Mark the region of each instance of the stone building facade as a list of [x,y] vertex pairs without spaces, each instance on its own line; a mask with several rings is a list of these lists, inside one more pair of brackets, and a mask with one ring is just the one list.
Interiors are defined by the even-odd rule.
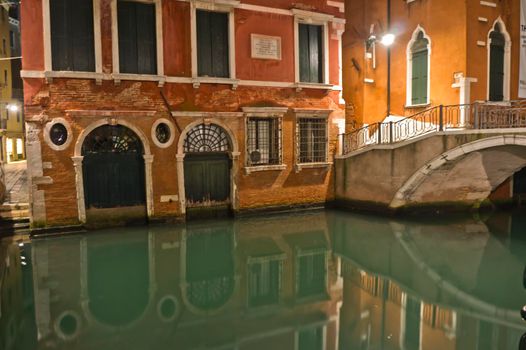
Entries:
[[[387,0],[353,0],[346,3],[347,27],[343,38],[344,48],[344,97],[352,113],[347,114],[349,127],[380,122],[388,116],[410,116],[433,106],[442,105],[468,104],[477,101],[502,101],[518,99],[520,44],[520,1],[514,0],[490,1],[469,0],[461,3],[455,0],[433,1],[409,0],[391,1],[390,14],[390,29],[387,23]],[[391,76],[390,111],[387,106],[388,64],[388,50],[379,41],[388,31],[395,35],[395,42],[390,46]]]
[[321,204],[332,198],[332,161],[345,120],[341,96],[341,37],[344,27],[344,3],[338,1],[312,0],[299,3],[288,1],[204,1],[153,0],[149,1],[87,0],[75,7],[62,0],[31,0],[21,4],[24,90],[27,127],[28,167],[30,175],[33,226],[71,225],[143,217],[153,220],[183,218],[189,209],[228,205],[234,212],[273,207]]

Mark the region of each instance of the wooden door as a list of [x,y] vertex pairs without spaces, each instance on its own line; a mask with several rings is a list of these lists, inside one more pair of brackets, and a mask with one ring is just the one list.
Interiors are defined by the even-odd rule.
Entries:
[[188,207],[194,207],[211,206],[227,204],[230,198],[230,172],[231,162],[227,154],[223,153],[215,154],[202,153],[204,154],[187,154],[185,158],[185,188],[187,204]]

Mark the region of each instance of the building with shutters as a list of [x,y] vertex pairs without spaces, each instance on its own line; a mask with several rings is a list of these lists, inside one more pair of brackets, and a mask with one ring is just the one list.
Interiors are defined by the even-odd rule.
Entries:
[[[398,117],[411,116],[433,106],[467,104],[477,101],[489,101],[500,102],[518,99],[520,44],[520,0],[491,0],[487,1],[471,0],[461,2],[453,0],[433,1],[414,0],[390,1],[390,23],[388,24],[387,0],[353,0],[348,2],[346,12],[347,26],[344,36],[344,97],[348,106],[347,129],[382,121],[389,116],[394,120]],[[389,50],[378,41],[388,31],[397,37]],[[391,67],[390,80],[388,74],[389,59]]]
[[147,1],[119,0],[27,0],[21,6],[22,25],[23,71],[33,226],[46,226],[117,222],[135,220],[180,219],[189,214],[212,208],[229,208],[236,213],[255,210],[320,205],[332,199],[332,159],[338,148],[338,134],[343,131],[345,117],[341,89],[341,36],[345,26],[343,1],[307,0],[301,2],[250,0],[151,0]]

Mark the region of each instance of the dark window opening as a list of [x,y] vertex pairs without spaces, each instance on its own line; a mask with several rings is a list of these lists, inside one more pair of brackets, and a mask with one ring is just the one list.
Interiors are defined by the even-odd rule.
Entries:
[[65,0],[50,0],[51,31],[52,55],[52,69],[56,71],[95,71],[94,45],[94,37],[92,0],[79,0],[75,1]]
[[505,48],[505,38],[502,32],[499,24],[496,24],[494,29],[490,34],[490,60],[489,99],[491,101],[504,101],[504,70]]
[[155,130],[155,134],[157,139],[161,144],[165,144],[169,141],[171,137],[171,133],[170,129],[168,125],[164,123],[160,123],[156,128]]
[[272,165],[281,164],[280,125],[280,120],[277,118],[248,118],[247,133],[247,141],[248,161],[249,165]]
[[68,134],[66,127],[62,124],[58,123],[52,126],[49,134],[51,140],[55,145],[60,146],[65,144],[67,140]]
[[155,4],[147,4],[138,2],[124,1],[118,1],[118,22],[119,44],[119,61],[121,73],[142,74],[157,74],[157,57],[156,34],[156,25]]
[[315,327],[317,328],[304,329],[299,331],[298,338],[298,350],[319,350],[323,349],[323,327]]
[[420,301],[408,296],[406,300],[406,309],[405,328],[405,332],[404,345],[407,350],[418,350],[420,345],[420,335],[421,305]]
[[324,61],[323,52],[323,40],[322,38],[323,30],[322,26],[305,24],[299,24],[299,45],[300,81],[308,83],[322,83],[324,75],[323,72],[323,59]]
[[327,265],[325,252],[320,253],[309,253],[298,257],[299,267],[297,274],[298,278],[297,287],[298,285],[297,295],[300,297],[316,296],[325,294],[327,281],[326,282]]
[[300,118],[298,123],[299,147],[299,163],[321,163],[327,161],[327,123],[325,118]]
[[197,10],[196,14],[197,20],[197,44],[198,66],[198,76],[219,77],[227,78],[230,76],[229,61],[229,17],[228,13],[214,12],[209,11]]
[[263,305],[274,304],[279,301],[280,281],[281,265],[281,261],[277,260],[272,260],[268,261],[265,261],[249,264],[249,306],[259,306]]

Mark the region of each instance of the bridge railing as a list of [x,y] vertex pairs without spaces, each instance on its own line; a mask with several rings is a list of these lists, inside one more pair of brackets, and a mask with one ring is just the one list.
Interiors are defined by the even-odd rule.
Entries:
[[433,132],[458,129],[479,129],[512,128],[526,127],[526,100],[508,101],[504,103],[479,102],[470,104],[458,105],[442,105],[433,107],[397,121],[390,121],[371,124],[341,135],[343,155],[372,145],[390,144],[404,141]]

